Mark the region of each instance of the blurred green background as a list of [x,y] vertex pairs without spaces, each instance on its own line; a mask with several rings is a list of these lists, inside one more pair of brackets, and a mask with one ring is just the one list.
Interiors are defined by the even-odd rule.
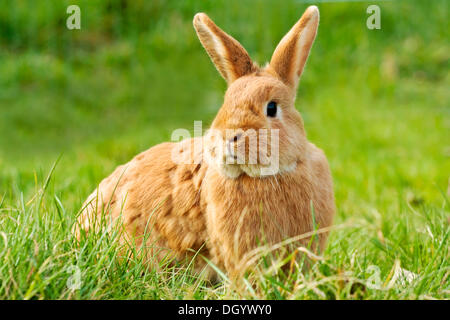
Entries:
[[[95,185],[117,165],[155,144],[169,140],[173,130],[182,127],[193,130],[193,120],[203,120],[205,130],[220,106],[226,85],[214,68],[199,42],[192,26],[192,18],[196,12],[204,11],[220,26],[243,44],[254,60],[262,64],[269,60],[277,43],[298,19],[309,4],[318,4],[321,14],[319,33],[299,88],[297,106],[305,121],[309,139],[327,152],[334,177],[340,219],[363,212],[368,208],[398,208],[400,198],[409,197],[415,201],[441,202],[440,190],[446,192],[450,171],[449,45],[448,1],[373,1],[369,2],[271,1],[165,1],[161,0],[11,1],[1,0],[0,27],[0,193],[34,192],[35,177],[39,180],[62,153],[55,177],[55,190],[75,210]],[[375,3],[381,7],[381,31],[366,28],[367,6]],[[75,3],[81,7],[81,30],[68,30],[66,7]]]

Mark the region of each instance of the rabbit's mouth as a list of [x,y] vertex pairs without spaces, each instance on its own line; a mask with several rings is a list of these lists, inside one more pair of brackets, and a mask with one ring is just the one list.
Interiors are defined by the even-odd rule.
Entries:
[[242,130],[239,129],[232,132],[231,136],[226,136],[218,132],[210,132],[206,137],[206,148],[208,163],[214,165],[220,173],[229,178],[236,178],[243,174],[253,177],[261,178],[274,175],[291,170],[296,166],[290,163],[286,164],[280,162],[278,143],[271,143],[272,140],[266,139],[267,135],[257,135],[257,139],[251,136]]
[[217,168],[220,173],[229,178],[236,178],[243,174],[245,174],[251,177],[260,178],[277,174],[285,170],[279,166],[279,162],[277,157],[272,158],[268,157],[257,157],[257,161],[253,161],[247,152],[240,152],[227,145],[223,148],[217,147],[215,146],[209,149],[209,164]]
[[298,164],[294,163],[287,165],[269,165],[249,164],[245,164],[227,163],[223,162],[221,163],[215,163],[215,166],[221,174],[229,178],[235,179],[244,174],[254,178],[263,178],[294,171]]

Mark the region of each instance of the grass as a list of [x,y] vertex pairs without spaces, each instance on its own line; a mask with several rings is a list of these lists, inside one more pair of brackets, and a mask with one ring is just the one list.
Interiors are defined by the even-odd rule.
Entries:
[[[296,265],[289,277],[273,272],[269,262],[237,284],[224,281],[214,286],[194,277],[189,268],[161,266],[160,270],[147,270],[139,258],[124,261],[118,257],[118,245],[112,236],[102,233],[90,236],[78,246],[70,231],[82,202],[98,183],[116,167],[152,145],[169,140],[172,130],[182,127],[193,130],[193,120],[203,120],[205,130],[220,105],[225,86],[198,42],[190,22],[195,12],[205,11],[221,26],[242,42],[254,59],[262,63],[268,59],[279,40],[307,7],[300,1],[285,1],[282,5],[260,0],[243,2],[97,1],[70,1],[81,5],[82,29],[76,32],[65,29],[65,9],[70,2],[57,0],[53,6],[29,0],[8,5],[9,9],[0,13],[0,234],[0,299],[244,299],[448,299],[450,295],[449,228],[450,127],[448,55],[448,5],[446,1],[387,1],[379,3],[382,15],[382,30],[368,30],[365,25],[367,3],[320,3],[321,21],[318,37],[299,88],[297,106],[304,119],[309,139],[326,152],[333,173],[338,211],[326,250],[305,273]],[[418,275],[412,282],[393,281],[400,268]]]

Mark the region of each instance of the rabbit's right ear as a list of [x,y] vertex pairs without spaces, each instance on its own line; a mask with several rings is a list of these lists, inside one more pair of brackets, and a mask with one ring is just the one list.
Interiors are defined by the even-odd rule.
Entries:
[[222,76],[229,84],[240,77],[253,72],[257,70],[246,50],[242,46],[240,43],[222,30],[204,13],[199,13],[194,16],[193,24],[201,43],[205,49],[218,70]]

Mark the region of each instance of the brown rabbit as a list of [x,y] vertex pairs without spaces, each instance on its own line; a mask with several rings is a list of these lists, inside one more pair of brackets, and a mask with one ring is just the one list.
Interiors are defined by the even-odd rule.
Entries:
[[[88,197],[74,230],[78,233],[92,229],[102,213],[115,222],[118,217],[126,230],[123,238],[131,239],[139,246],[145,246],[146,257],[159,261],[170,256],[179,261],[193,257],[197,252],[231,274],[242,271],[242,257],[262,243],[272,244],[313,231],[315,222],[318,228],[330,227],[335,209],[331,173],[324,153],[307,140],[302,119],[294,105],[298,83],[317,32],[320,14],[316,6],[310,6],[300,19],[279,43],[269,64],[262,68],[253,63],[245,49],[233,38],[220,29],[203,13],[196,14],[193,22],[199,38],[218,70],[228,83],[224,101],[208,133],[202,138],[187,139],[177,143],[164,143],[153,147],[137,156],[127,164],[120,166],[107,178],[102,181],[96,191]],[[327,236],[326,232],[318,234],[320,250],[324,247]],[[197,258],[196,267],[204,266],[204,259]],[[299,244],[306,245],[310,239],[305,237]],[[144,242],[144,232],[149,234]]]

